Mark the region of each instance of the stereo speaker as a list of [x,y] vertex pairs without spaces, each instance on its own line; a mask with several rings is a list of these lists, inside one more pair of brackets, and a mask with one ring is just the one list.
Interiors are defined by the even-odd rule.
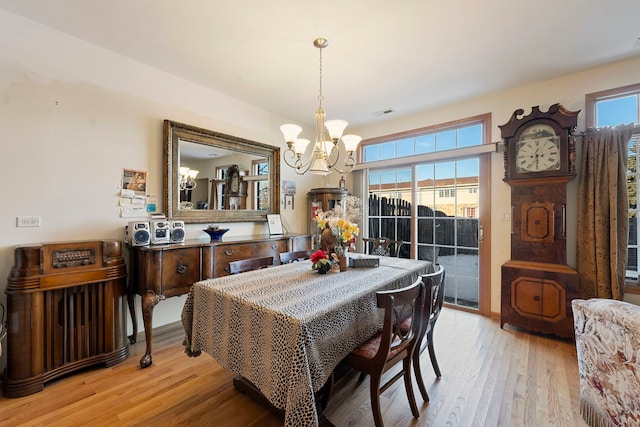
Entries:
[[184,221],[171,221],[170,226],[170,239],[172,243],[181,243],[185,241],[186,235]]
[[151,241],[150,224],[149,222],[139,221],[132,221],[128,224],[126,233],[127,237],[126,239],[131,246],[142,246],[149,245]]

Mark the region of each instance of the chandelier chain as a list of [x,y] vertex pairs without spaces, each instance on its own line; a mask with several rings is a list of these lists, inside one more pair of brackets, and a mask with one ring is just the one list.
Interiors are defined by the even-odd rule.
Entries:
[[321,107],[322,105],[323,98],[322,91],[322,70],[323,72],[322,63],[322,53],[323,47],[319,47],[319,92],[318,99]]

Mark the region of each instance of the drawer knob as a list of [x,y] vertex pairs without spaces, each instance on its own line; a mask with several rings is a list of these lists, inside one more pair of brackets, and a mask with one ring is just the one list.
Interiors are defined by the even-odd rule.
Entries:
[[184,274],[187,270],[187,266],[185,265],[181,265],[177,267],[177,272],[180,274]]
[[228,256],[231,256],[233,254],[233,250],[225,250],[225,254]]
[[270,247],[274,250],[278,249],[278,245],[276,244],[275,244]]

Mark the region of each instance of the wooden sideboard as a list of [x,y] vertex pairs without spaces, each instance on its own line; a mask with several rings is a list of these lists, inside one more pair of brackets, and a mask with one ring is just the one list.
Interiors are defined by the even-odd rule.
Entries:
[[184,243],[131,247],[128,301],[132,319],[133,333],[128,339],[132,344],[136,342],[137,330],[137,322],[134,306],[134,294],[140,294],[146,344],[146,351],[140,361],[141,368],[146,368],[152,364],[152,322],[154,306],[166,298],[186,294],[194,283],[201,280],[223,276],[229,274],[229,262],[244,259],[270,256],[274,256],[274,265],[279,263],[278,254],[282,252],[312,249],[312,236],[301,234],[286,234],[275,236],[258,236],[226,237],[221,241],[188,240]]
[[67,242],[17,246],[14,252],[14,264],[10,273],[6,290],[8,307],[7,362],[3,384],[3,394],[7,397],[21,397],[43,390],[45,382],[95,364],[114,365],[126,359],[129,353],[129,344],[126,334],[126,313],[127,273],[120,240],[101,241]]

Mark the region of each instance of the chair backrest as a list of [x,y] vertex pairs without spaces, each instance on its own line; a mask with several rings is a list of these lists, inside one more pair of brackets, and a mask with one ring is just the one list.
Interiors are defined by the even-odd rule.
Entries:
[[399,257],[401,247],[404,242],[401,240],[392,240],[388,238],[384,237],[380,237],[376,238],[363,238],[363,242],[365,243],[366,251],[369,254],[377,255],[382,256],[392,256]]
[[305,250],[301,251],[284,252],[279,254],[280,264],[285,264],[297,261],[305,260],[309,259],[313,251],[311,250]]
[[428,307],[423,312],[423,319],[422,330],[420,339],[421,341],[425,334],[432,330],[440,314],[443,305],[445,286],[445,270],[443,266],[439,264],[435,264],[435,271],[421,276],[427,288],[431,288],[431,296],[430,300],[425,300],[425,303]]
[[[379,350],[372,360],[372,363],[391,366],[401,359],[412,353],[419,340],[424,309],[429,305],[425,303],[425,299],[431,300],[431,292],[420,276],[414,283],[404,288],[377,292],[377,306],[384,309],[384,317],[382,333]],[[399,328],[402,321],[411,315],[411,326],[406,330]]]
[[236,274],[244,272],[268,267],[273,265],[274,256],[270,256],[272,257],[267,257],[247,259],[229,262],[229,274]]

